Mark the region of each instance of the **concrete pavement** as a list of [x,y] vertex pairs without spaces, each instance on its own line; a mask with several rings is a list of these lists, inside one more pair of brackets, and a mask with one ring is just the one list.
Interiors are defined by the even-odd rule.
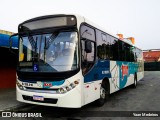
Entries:
[[15,88],[11,88],[9,89],[0,89],[0,111],[4,111],[13,109],[18,107],[22,107],[26,105],[25,103],[21,103],[16,100],[16,89]]

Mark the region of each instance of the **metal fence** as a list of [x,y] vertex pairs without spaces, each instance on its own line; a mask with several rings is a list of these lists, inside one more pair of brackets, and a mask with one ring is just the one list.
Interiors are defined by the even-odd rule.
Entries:
[[144,70],[147,71],[160,71],[160,62],[145,62],[144,65]]

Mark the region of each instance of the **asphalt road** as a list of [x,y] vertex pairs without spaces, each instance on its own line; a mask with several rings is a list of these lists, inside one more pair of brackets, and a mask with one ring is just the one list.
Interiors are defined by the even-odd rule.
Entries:
[[[132,119],[149,119],[147,120],[154,119],[160,119],[160,112],[158,113],[159,117],[131,117],[127,118],[128,115],[133,115],[133,113],[142,113],[142,111],[148,113],[155,113],[160,110],[160,71],[145,71],[145,77],[140,81],[139,81],[136,89],[129,87],[126,88],[111,95],[110,94],[110,99],[107,101],[103,107],[98,107],[93,103],[87,105],[79,109],[70,109],[62,108],[50,107],[34,105],[29,105],[26,107],[22,107],[17,109],[11,110],[18,113],[22,112],[26,113],[37,112],[42,114],[42,118],[24,118],[25,120],[27,119],[36,120],[34,119],[42,120],[40,119],[55,120],[55,119],[62,120],[71,119],[84,120],[82,119],[88,120],[92,119],[95,120],[99,119],[99,120],[103,119],[104,120],[117,120],[127,119],[125,120]],[[10,118],[13,120],[17,120],[17,118]],[[117,116],[122,116],[120,117],[115,117]],[[21,119],[23,118],[18,118]]]

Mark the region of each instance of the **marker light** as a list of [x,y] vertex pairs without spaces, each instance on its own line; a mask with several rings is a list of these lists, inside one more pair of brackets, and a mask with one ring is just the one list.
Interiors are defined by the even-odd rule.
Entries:
[[74,81],[74,84],[79,84],[79,82],[78,81]]
[[16,84],[20,90],[25,90],[26,88],[21,85],[17,80],[16,83]]
[[72,83],[66,86],[64,86],[58,89],[57,93],[61,93],[62,94],[67,92],[71,90],[76,87],[79,83],[79,80],[77,80]]

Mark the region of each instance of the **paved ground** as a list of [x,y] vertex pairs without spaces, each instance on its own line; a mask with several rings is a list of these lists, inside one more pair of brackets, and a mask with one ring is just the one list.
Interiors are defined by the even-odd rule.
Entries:
[[17,101],[16,100],[16,95],[15,88],[10,88],[12,89],[1,89],[0,92],[0,111],[7,110],[11,110],[9,109],[16,108],[22,106],[23,106],[25,105]]
[[[95,120],[99,119],[99,120],[103,119],[104,120],[121,120],[125,119],[126,120],[131,119],[132,120],[138,119],[142,119],[146,120],[155,119],[159,120],[160,118],[154,117],[142,117],[144,118],[136,117],[129,117],[131,118],[123,117],[113,117],[117,115],[119,116],[132,115],[134,114],[132,113],[136,113],[139,111],[145,111],[145,113],[157,113],[157,111],[160,111],[160,75],[160,71],[149,71],[151,72],[145,71],[145,76],[142,80],[138,82],[138,85],[136,89],[134,89],[130,87],[128,87],[122,90],[111,95],[110,98],[103,107],[98,107],[93,103],[85,106],[80,109],[67,109],[63,108],[47,107],[43,106],[33,105],[24,104],[24,107],[14,108],[13,108],[9,111],[20,112],[27,112],[25,113],[34,112],[38,112],[42,114],[43,118],[37,118],[38,119],[46,119],[50,120],[55,119],[61,120],[72,119],[84,120],[83,119],[87,120],[91,120],[91,119]],[[28,119],[35,120],[36,118],[28,118],[24,118],[25,120]],[[11,120],[17,120],[17,118],[11,118]],[[109,117],[105,117],[109,115],[112,115]],[[158,113],[160,117],[160,112]],[[22,118],[18,118],[21,119],[23,119]]]

